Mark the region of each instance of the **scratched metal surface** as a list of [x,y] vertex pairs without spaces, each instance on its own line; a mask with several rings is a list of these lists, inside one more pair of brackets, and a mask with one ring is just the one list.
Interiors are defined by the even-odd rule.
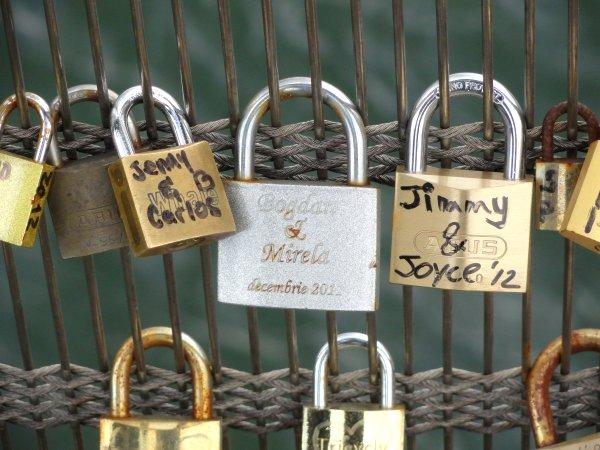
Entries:
[[[476,71],[501,80],[522,101],[528,126],[539,125],[546,110],[561,99],[569,100],[569,139],[576,136],[574,105],[579,99],[597,110],[600,94],[596,86],[597,42],[595,28],[600,12],[592,2],[566,1],[537,2],[533,0],[428,2],[393,0],[389,2],[318,2],[310,0],[303,2],[184,2],[138,1],[58,1],[2,0],[4,39],[0,39],[0,98],[17,92],[23,105],[23,88],[50,99],[76,84],[93,82],[120,91],[143,80],[146,89],[153,83],[183,99],[193,123],[229,116],[234,131],[242,107],[256,91],[284,76],[307,75],[334,83],[345,92],[353,94],[365,122],[405,121],[411,104],[430,83],[441,78],[442,105],[438,124],[445,126],[484,118],[486,139],[493,135],[491,93],[482,101],[448,101],[448,71]],[[256,372],[289,365],[293,380],[299,366],[311,367],[317,349],[338,331],[367,330],[390,348],[399,369],[410,373],[442,365],[448,375],[454,366],[489,372],[521,364],[527,369],[535,353],[552,338],[572,327],[597,326],[597,257],[572,246],[553,233],[536,233],[531,295],[498,296],[415,289],[381,283],[381,309],[377,316],[351,313],[340,314],[247,309],[215,303],[210,276],[214,254],[194,249],[168,256],[133,261],[127,250],[79,260],[60,261],[51,227],[43,228],[39,244],[31,251],[3,246],[0,312],[6,326],[0,330],[0,361],[29,368],[61,361],[67,379],[70,361],[106,369],[117,346],[142,325],[166,324],[188,332],[210,351],[218,383],[221,364]],[[529,429],[483,436],[447,429],[408,439],[407,448],[530,448]],[[13,427],[0,427],[2,448],[94,448],[97,444],[96,430],[77,427],[33,434]],[[317,137],[323,137],[321,103],[298,100],[282,108],[275,97],[270,120],[275,125],[315,117]],[[292,431],[256,438],[235,431],[228,435],[232,448],[294,448]],[[72,119],[108,124],[108,97],[96,105],[62,109],[66,139],[72,137]],[[388,272],[391,208],[383,206],[382,273]],[[175,353],[158,357],[161,364],[184,368],[180,346]],[[343,356],[343,369],[368,364],[363,354]],[[13,122],[27,126],[34,120],[22,109]],[[392,205],[392,189],[382,189],[382,205]],[[561,370],[566,374],[572,365],[567,351]],[[144,360],[138,364],[138,378],[145,379]],[[332,369],[337,371],[339,361],[334,347]],[[152,125],[154,114],[148,107],[144,113]],[[157,136],[150,124],[149,137]]]

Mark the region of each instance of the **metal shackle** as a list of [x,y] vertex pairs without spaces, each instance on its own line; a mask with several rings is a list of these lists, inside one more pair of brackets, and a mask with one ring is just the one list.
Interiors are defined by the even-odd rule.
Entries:
[[[41,97],[34,93],[28,92],[24,92],[28,105],[36,111],[40,119],[40,130],[36,149],[34,153],[33,160],[38,163],[45,163],[48,155],[48,151],[53,133],[53,128],[51,119],[50,108],[45,100]],[[17,99],[16,95],[10,95],[0,106],[0,135],[2,135],[4,125],[9,115],[17,106]]]
[[[527,401],[536,443],[538,448],[549,446],[557,443],[559,439],[553,419],[549,391],[550,385],[554,371],[560,362],[563,350],[562,336],[552,341],[538,356],[528,376],[527,383]],[[600,329],[581,329],[571,332],[571,354],[587,351],[600,352]]]
[[[543,121],[541,133],[542,162],[554,162],[553,147],[553,142],[554,126],[557,119],[568,111],[568,101],[563,101],[553,106],[546,114]],[[600,125],[597,117],[589,107],[581,103],[577,103],[577,114],[587,123],[588,145],[598,139],[599,129]]]
[[[193,399],[192,415],[195,420],[208,420],[212,418],[213,411],[212,404],[211,374],[209,361],[203,349],[190,337],[182,332],[182,340],[184,355],[190,367],[192,383]],[[111,374],[111,396],[110,415],[114,418],[125,418],[130,417],[130,400],[129,395],[131,367],[134,359],[134,345],[133,340],[130,336],[121,347],[116,354]],[[153,327],[142,330],[141,335],[143,349],[160,346],[167,347],[173,347],[173,336],[172,329],[168,327]]]
[[[322,88],[323,102],[332,108],[341,121],[346,133],[348,152],[348,185],[363,186],[368,185],[368,171],[367,140],[363,122],[356,107],[349,97],[336,87],[326,82],[322,82]],[[244,112],[238,127],[236,143],[236,159],[234,173],[236,180],[247,181],[253,180],[255,175],[254,168],[255,143],[258,127],[261,119],[270,108],[270,97],[268,88],[263,88],[249,103]],[[279,82],[279,93],[282,100],[297,97],[312,98],[311,78],[305,77],[293,77],[284,79]]]
[[[138,85],[130,88],[121,93],[116,100],[111,111],[110,121],[112,134],[115,147],[120,158],[126,157],[135,153],[135,149],[127,124],[131,109],[134,105],[143,102],[143,92],[142,87]],[[152,96],[155,104],[165,115],[172,129],[177,145],[184,145],[191,144],[193,140],[191,129],[187,121],[185,112],[173,97],[165,91],[157,87],[152,87]]]
[[[505,127],[506,141],[504,176],[506,180],[519,180],[525,178],[525,150],[524,146],[525,134],[524,116],[519,103],[507,88],[499,82],[494,80],[493,85],[493,104],[500,114]],[[426,168],[426,155],[429,127],[432,117],[439,105],[440,101],[439,82],[435,82],[423,93],[414,106],[408,123],[407,132],[406,169],[407,173],[423,173]],[[483,96],[483,75],[474,73],[456,73],[449,76],[449,96],[468,95]]]
[[[385,346],[378,341],[377,344],[377,353],[381,374],[381,406],[385,409],[389,409],[394,407],[394,393],[395,389],[394,372],[394,364],[391,356]],[[327,363],[329,356],[329,345],[325,344],[320,350],[316,358],[313,381],[314,387],[314,407],[320,409],[326,408]],[[337,342],[339,349],[351,347],[368,347],[368,335],[361,333],[351,332],[338,335]]]
[[[88,101],[99,102],[99,97],[97,85],[91,84],[83,84],[69,88],[67,92],[68,102],[71,105]],[[57,167],[62,166],[63,162],[61,156],[56,133],[54,133],[50,146],[48,157],[49,162]],[[61,114],[61,100],[58,95],[50,104],[51,115],[51,119],[55,130],[58,130],[58,124]],[[127,123],[130,135],[135,149],[141,147],[141,139],[134,120],[130,116]],[[118,96],[113,90],[108,89],[108,99],[112,107]]]

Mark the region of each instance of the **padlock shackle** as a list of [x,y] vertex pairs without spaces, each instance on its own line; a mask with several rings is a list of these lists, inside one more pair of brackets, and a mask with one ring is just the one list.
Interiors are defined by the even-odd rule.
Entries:
[[[538,448],[549,446],[557,443],[559,439],[553,419],[550,400],[549,390],[554,370],[560,363],[563,351],[562,336],[552,341],[538,356],[528,376],[527,383],[527,399],[532,427],[534,431],[535,439]],[[600,329],[582,329],[571,332],[571,354],[587,351],[600,352]]]
[[[213,415],[212,400],[212,388],[210,364],[204,350],[187,334],[181,333],[184,355],[190,367],[192,384],[193,406],[192,413],[194,420],[211,420]],[[130,417],[130,375],[134,357],[134,345],[133,340],[130,336],[121,347],[116,354],[111,374],[111,397],[110,414],[112,418],[125,418]],[[174,347],[172,329],[168,327],[152,327],[141,330],[141,336],[143,349],[154,347]]]
[[[90,101],[99,102],[99,95],[97,85],[93,84],[81,84],[69,88],[67,92],[68,101],[70,105]],[[48,161],[56,167],[61,167],[63,164],[58,143],[57,137],[55,132],[51,141],[48,156]],[[51,115],[51,119],[55,130],[58,130],[58,124],[61,119],[61,100],[58,95],[50,104]],[[140,148],[142,143],[135,121],[130,116],[128,119],[128,128],[135,149]],[[118,96],[117,93],[108,88],[108,99],[112,108]]]
[[[523,113],[518,102],[508,89],[498,81],[493,80],[493,104],[500,114],[505,127],[506,141],[504,176],[506,180],[519,180],[525,178],[525,150],[524,146],[525,134],[525,125]],[[426,153],[428,145],[429,126],[433,115],[439,106],[440,101],[439,82],[435,82],[424,92],[415,104],[410,117],[407,128],[406,169],[407,173],[423,173],[426,169]],[[460,95],[466,95],[483,96],[483,75],[475,73],[456,73],[449,76],[449,94],[451,98]]]
[[[321,82],[323,102],[334,110],[345,129],[347,139],[348,169],[348,184],[354,186],[365,186],[369,184],[368,173],[367,138],[362,119],[356,107],[349,97],[336,87],[326,82]],[[250,101],[243,114],[238,127],[236,143],[236,158],[234,170],[235,180],[250,181],[255,178],[254,162],[255,156],[255,144],[258,127],[262,118],[270,108],[270,96],[268,88],[264,88]],[[312,92],[311,79],[307,77],[293,77],[284,79],[279,82],[279,92],[281,100],[297,97],[312,98]]]
[[[111,111],[110,121],[114,145],[120,158],[126,157],[135,153],[135,148],[132,140],[127,122],[133,105],[143,102],[143,92],[142,87],[138,85],[130,88],[121,93],[116,100]],[[187,145],[193,143],[193,137],[185,112],[173,97],[165,91],[157,87],[153,86],[152,91],[153,100],[156,107],[164,113],[170,125],[177,144],[179,146]]]
[[[567,112],[568,108],[568,101],[563,101],[553,106],[546,114],[543,121],[541,133],[542,162],[554,162],[553,142],[554,127],[558,118]],[[598,139],[600,125],[597,117],[589,107],[582,103],[577,103],[577,114],[587,123],[588,145]]]
[[[377,344],[377,353],[381,374],[381,406],[385,409],[390,409],[394,407],[394,391],[395,393],[394,366],[393,359],[384,345],[378,341]],[[327,404],[326,392],[329,352],[329,345],[325,344],[320,350],[316,357],[315,366],[313,377],[314,401],[314,407],[318,409],[325,409]],[[352,332],[337,335],[337,344],[339,349],[351,347],[357,347],[368,348],[369,340],[367,334]]]
[[[33,160],[38,163],[45,163],[48,153],[49,146],[53,135],[53,128],[51,119],[50,108],[45,100],[41,97],[34,93],[28,92],[24,92],[28,105],[36,111],[40,119],[40,130],[36,149],[34,153]],[[18,105],[16,95],[10,95],[0,106],[0,136],[2,135],[4,126],[7,119],[10,114]]]

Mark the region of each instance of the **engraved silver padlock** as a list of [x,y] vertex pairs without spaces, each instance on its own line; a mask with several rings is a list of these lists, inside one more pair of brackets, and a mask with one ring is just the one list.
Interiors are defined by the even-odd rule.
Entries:
[[[379,235],[380,192],[378,188],[368,186],[368,162],[364,124],[355,106],[345,94],[330,84],[322,82],[323,101],[335,111],[344,126],[348,144],[348,186],[330,182],[305,182],[258,180],[254,178],[255,139],[260,120],[269,108],[269,91],[265,88],[252,99],[244,113],[238,129],[236,148],[235,179],[225,184],[239,232],[218,241],[218,298],[221,302],[255,306],[327,310],[374,311],[378,305]],[[279,86],[280,98],[311,97],[311,79],[304,76],[281,80]]]

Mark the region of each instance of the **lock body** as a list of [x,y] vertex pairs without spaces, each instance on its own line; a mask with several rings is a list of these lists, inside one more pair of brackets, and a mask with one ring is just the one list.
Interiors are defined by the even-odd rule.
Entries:
[[333,405],[329,408],[319,409],[312,407],[305,407],[303,412],[302,445],[302,450],[404,450],[405,419],[405,409],[402,405],[389,409],[381,409],[380,405],[368,404],[355,404],[349,403]]
[[565,158],[547,162],[540,160],[536,161],[535,170],[536,196],[536,212],[538,229],[556,231],[560,230],[568,204],[573,192],[583,164],[583,159],[567,159]]
[[219,420],[209,420],[201,421],[172,419],[164,417],[154,417],[150,418],[140,417],[133,417],[129,418],[100,418],[100,450],[165,450],[169,449],[186,450],[221,450],[221,426]]
[[380,227],[379,222],[380,196],[377,188],[347,186],[330,183],[310,183],[267,181],[229,181],[224,182],[239,232],[218,241],[218,299],[223,302],[255,306],[306,309],[370,311],[377,309],[378,287],[378,260]]
[[600,254],[600,176],[600,157],[599,142],[595,141],[589,149],[567,209],[560,231],[561,235],[590,250]]
[[108,166],[118,159],[112,152],[68,162],[54,172],[53,189],[48,199],[49,207],[57,237],[60,251],[63,258],[82,257],[127,246],[127,239],[108,174]]
[[529,253],[533,183],[531,179],[513,181],[507,180],[500,173],[457,170],[428,167],[425,173],[407,173],[401,168],[397,169],[393,219],[390,282],[410,285],[450,289],[482,291],[526,292],[530,261]]
[[198,142],[191,144],[162,150],[132,154],[124,157],[109,166],[109,174],[119,210],[131,248],[136,256],[145,256],[164,253],[194,245],[206,239],[235,231],[233,217],[215,161],[208,143]]
[[0,150],[0,209],[2,217],[0,221],[0,241],[20,246],[30,247],[34,245],[41,218],[49,191],[53,176],[54,167],[46,164],[35,162],[26,158],[6,152]]

